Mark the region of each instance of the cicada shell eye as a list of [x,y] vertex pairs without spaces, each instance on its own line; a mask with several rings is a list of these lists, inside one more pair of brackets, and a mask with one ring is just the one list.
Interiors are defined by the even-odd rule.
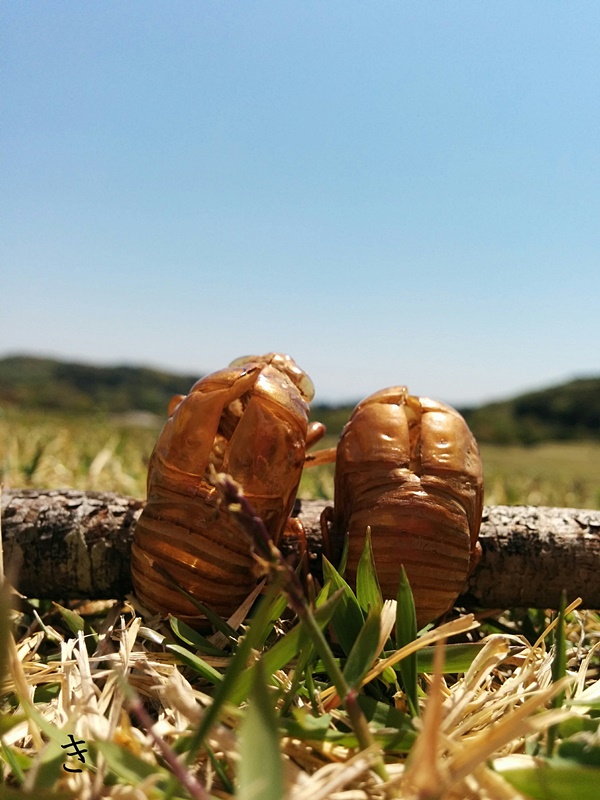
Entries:
[[292,378],[293,381],[306,401],[309,402],[314,398],[315,391],[314,384],[307,374],[298,369],[299,373],[297,377]]
[[242,367],[252,363],[267,364],[271,365],[281,372],[285,374],[296,387],[306,402],[310,402],[314,398],[315,390],[313,382],[309,377],[296,363],[289,355],[274,352],[263,355],[249,355],[238,358],[231,362],[230,367]]
[[229,365],[231,367],[240,367],[250,363],[259,362],[262,360],[262,357],[254,355],[245,355],[247,356],[242,356],[231,361]]
[[310,402],[314,398],[315,390],[312,381],[309,377],[296,363],[289,355],[276,353],[271,355],[272,357],[270,363],[281,372],[285,374],[296,387],[306,402]]
[[241,356],[233,360],[229,366],[232,367],[245,367],[251,364],[255,364],[257,363],[262,364],[264,361],[264,356]]

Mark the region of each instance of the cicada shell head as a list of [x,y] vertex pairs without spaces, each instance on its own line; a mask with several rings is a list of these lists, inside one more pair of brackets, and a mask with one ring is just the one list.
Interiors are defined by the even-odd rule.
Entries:
[[242,367],[249,363],[255,363],[268,364],[272,366],[280,373],[286,376],[295,385],[299,392],[306,402],[310,402],[314,397],[315,391],[313,383],[309,376],[300,368],[290,356],[278,353],[270,353],[263,356],[244,356],[233,361],[230,366]]
[[333,528],[334,542],[339,552],[345,535],[349,536],[347,576],[353,583],[364,545],[366,529],[370,525],[376,567],[384,598],[397,598],[401,564],[405,567],[414,596],[419,627],[447,611],[463,588],[478,552],[477,541],[481,519],[483,495],[482,466],[476,441],[459,413],[443,403],[410,395],[405,387],[392,387],[372,395],[358,405],[344,429],[337,450]]
[[166,614],[171,613],[201,627],[204,621],[196,609],[154,565],[167,571],[185,590],[227,619],[252,591],[258,578],[249,540],[246,535],[219,506],[217,492],[211,482],[211,469],[229,473],[242,489],[276,542],[281,536],[293,506],[304,463],[309,408],[305,390],[307,378],[288,356],[270,354],[237,360],[233,365],[198,380],[188,395],[172,405],[172,413],[161,432],[149,464],[148,501],[136,527],[132,552],[133,581],[138,597],[147,608]]

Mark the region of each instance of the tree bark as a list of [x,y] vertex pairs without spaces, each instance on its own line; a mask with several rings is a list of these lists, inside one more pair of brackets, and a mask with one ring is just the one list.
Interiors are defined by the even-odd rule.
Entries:
[[110,493],[84,492],[72,490],[39,491],[35,490],[3,490],[2,495],[2,529],[4,564],[7,577],[16,588],[28,597],[49,598],[56,600],[83,597],[94,599],[120,597],[131,591],[130,556],[134,527],[144,505],[142,501]]
[[[25,596],[54,599],[122,597],[132,590],[130,571],[130,550],[135,524],[144,506],[142,501],[109,493],[74,491],[4,490],[2,494],[2,529],[4,544],[4,561],[9,579]],[[484,512],[480,539],[484,553],[459,602],[470,607],[499,608],[527,607],[556,608],[564,588],[568,601],[581,596],[583,607],[600,609],[600,511],[526,506],[486,506]],[[298,515],[306,529],[311,573],[320,575],[322,540],[319,520],[322,509],[330,503],[322,501],[300,501]],[[286,539],[281,545],[285,555],[298,551],[298,540]]]

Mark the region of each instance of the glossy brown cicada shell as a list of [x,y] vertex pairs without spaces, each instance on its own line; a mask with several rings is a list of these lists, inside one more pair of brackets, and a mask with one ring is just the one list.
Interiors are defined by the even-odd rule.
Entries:
[[217,491],[210,479],[212,469],[227,473],[238,483],[276,543],[282,534],[293,506],[304,463],[308,426],[309,403],[315,391],[309,378],[289,356],[273,353],[263,356],[238,359],[230,367],[201,378],[186,397],[175,398],[150,460],[148,479],[148,501],[136,528],[132,552],[133,585],[141,602],[151,610],[173,614],[195,625],[202,624],[203,616],[154,565],[158,565],[191,594],[227,619],[253,590],[258,579],[250,542],[234,521],[219,505]]
[[371,528],[372,544],[378,576],[384,598],[397,597],[401,565],[405,568],[414,596],[419,627],[447,611],[462,590],[480,552],[478,537],[482,513],[483,489],[482,467],[476,442],[461,415],[451,407],[429,399],[411,396],[405,386],[387,388],[370,396],[356,407],[343,431],[337,448],[334,509],[331,535],[334,548],[340,551],[344,536],[350,535],[346,575],[351,583],[355,580],[357,567],[364,545],[367,526]]

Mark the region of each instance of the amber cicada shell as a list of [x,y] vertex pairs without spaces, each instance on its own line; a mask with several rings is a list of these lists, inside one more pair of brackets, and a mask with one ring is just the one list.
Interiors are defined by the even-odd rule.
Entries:
[[355,580],[358,563],[363,550],[367,526],[371,528],[373,552],[382,593],[385,598],[397,598],[401,564],[405,568],[414,596],[419,628],[449,609],[465,586],[465,582],[479,555],[478,537],[482,513],[483,491],[482,467],[477,444],[461,415],[451,407],[430,399],[411,396],[405,386],[387,388],[370,396],[356,407],[343,431],[337,448],[334,510],[332,530],[334,545],[339,552],[345,535],[350,535],[346,575],[351,583]]
[[257,573],[248,538],[218,503],[217,491],[210,481],[211,466],[219,472],[226,472],[239,484],[276,543],[280,538],[293,506],[304,463],[309,407],[314,391],[310,378],[288,356],[273,353],[263,356],[238,359],[230,367],[201,378],[185,398],[177,398],[151,456],[148,477],[148,501],[136,527],[132,551],[133,581],[137,596],[146,607],[164,614],[171,613],[200,627],[205,620],[183,594],[153,567],[156,563],[190,593],[227,619],[256,586]]

